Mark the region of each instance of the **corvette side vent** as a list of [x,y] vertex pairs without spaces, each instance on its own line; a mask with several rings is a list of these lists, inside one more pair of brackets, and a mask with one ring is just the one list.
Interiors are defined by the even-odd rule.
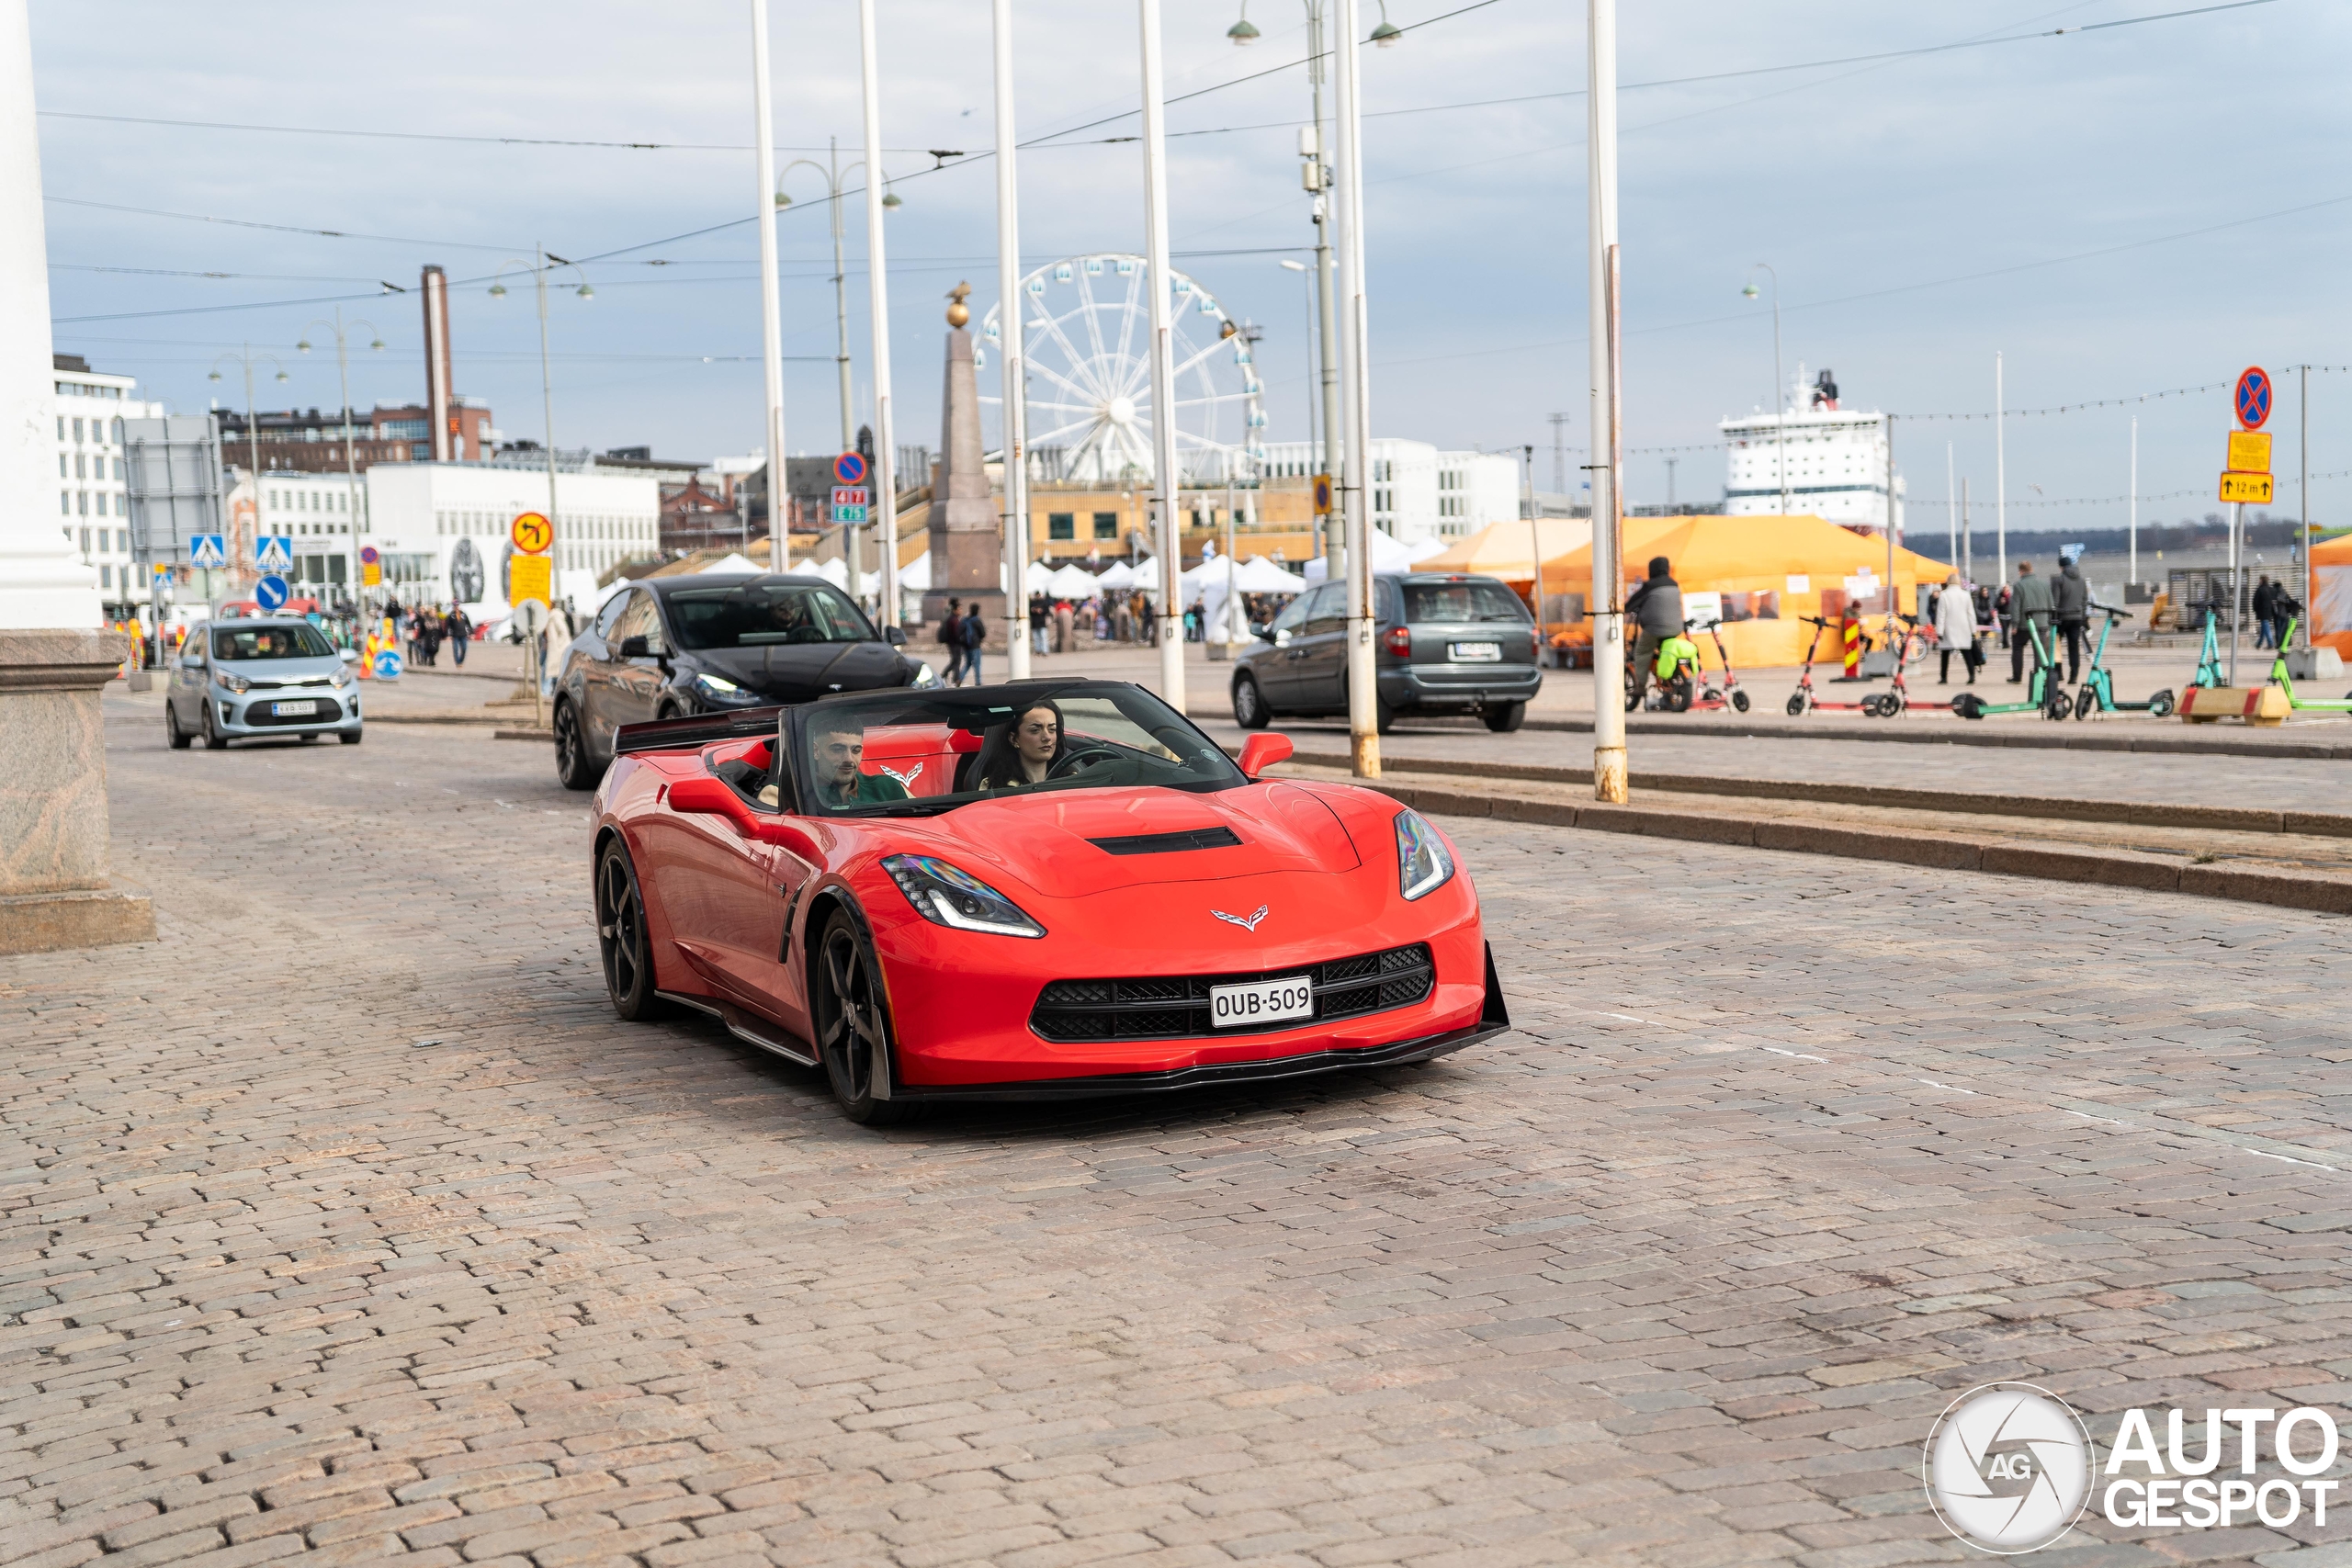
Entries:
[[1090,842],[1112,855],[1129,855],[1174,852],[1237,846],[1243,842],[1229,828],[1220,827],[1152,834],[1090,839]]

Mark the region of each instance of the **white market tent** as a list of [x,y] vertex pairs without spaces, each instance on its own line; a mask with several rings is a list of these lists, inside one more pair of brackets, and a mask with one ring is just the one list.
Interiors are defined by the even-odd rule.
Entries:
[[1051,597],[1083,601],[1093,597],[1101,591],[1099,580],[1073,563],[1064,566],[1046,576],[1040,586]]
[[701,568],[697,574],[725,573],[742,574],[761,574],[764,570],[740,553],[731,553]]
[[932,585],[931,553],[926,549],[899,572],[899,585],[901,592],[928,591]]
[[[1405,572],[1411,570],[1416,559],[1409,548],[1385,532],[1375,529],[1371,532],[1371,550],[1373,569],[1375,574]],[[1304,581],[1308,583],[1321,582],[1327,575],[1326,558],[1317,556],[1306,562]],[[1443,546],[1428,554],[1442,553]]]
[[1114,562],[1096,579],[1097,591],[1107,592],[1132,588],[1136,582],[1136,573],[1125,560]]
[[1438,556],[1445,554],[1449,547],[1442,541],[1434,538],[1424,538],[1406,546],[1407,554],[1410,561],[1416,565]]
[[1245,593],[1293,594],[1302,591],[1306,584],[1302,578],[1275,564],[1261,555],[1253,555],[1238,569],[1234,585],[1237,591]]

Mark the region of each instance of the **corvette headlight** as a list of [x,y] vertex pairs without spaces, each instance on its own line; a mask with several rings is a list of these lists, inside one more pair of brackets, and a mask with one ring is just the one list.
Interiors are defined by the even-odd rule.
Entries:
[[1035,939],[1046,935],[1044,928],[1005,897],[954,865],[934,857],[901,854],[887,857],[881,862],[917,911],[934,923],[963,931]]
[[216,671],[214,677],[217,683],[232,693],[243,694],[251,689],[252,683],[249,679],[227,671]]
[[1446,884],[1456,871],[1453,858],[1436,830],[1414,810],[1401,811],[1395,820],[1401,893],[1406,901],[1415,900]]

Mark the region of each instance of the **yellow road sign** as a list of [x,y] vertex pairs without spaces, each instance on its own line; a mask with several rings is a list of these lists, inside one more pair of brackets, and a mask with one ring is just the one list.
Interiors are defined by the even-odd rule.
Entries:
[[2272,436],[2267,432],[2237,431],[2229,434],[2226,469],[2233,472],[2267,474],[2271,471]]
[[515,550],[525,555],[537,555],[548,550],[553,536],[553,526],[547,517],[535,512],[526,512],[516,516],[510,525],[510,537]]
[[551,558],[544,555],[524,555],[513,558],[509,563],[510,578],[509,601],[516,604],[534,600],[545,604],[552,603],[551,581]]
[[363,561],[361,568],[362,587],[375,587],[382,585],[382,569],[379,561]]
[[2224,503],[2271,504],[2274,499],[2274,480],[2269,473],[2223,472],[2221,477],[2219,498]]

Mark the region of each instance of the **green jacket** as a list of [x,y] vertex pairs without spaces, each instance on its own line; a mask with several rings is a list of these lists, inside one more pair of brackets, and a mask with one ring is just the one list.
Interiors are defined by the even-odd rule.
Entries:
[[818,784],[815,791],[820,805],[834,808],[842,808],[907,800],[910,793],[894,778],[882,773],[868,774],[861,773],[844,798],[822,782]]
[[2021,624],[2029,618],[2037,628],[2047,628],[2051,622],[2053,607],[2053,598],[2049,581],[2039,575],[2026,575],[2018,581],[2013,590],[2011,606],[2012,624]]

